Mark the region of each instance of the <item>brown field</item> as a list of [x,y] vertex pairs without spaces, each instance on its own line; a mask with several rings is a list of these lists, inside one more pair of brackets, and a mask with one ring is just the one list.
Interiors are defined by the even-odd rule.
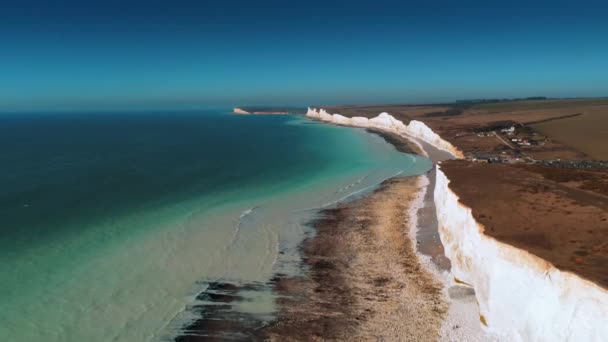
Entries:
[[[434,129],[438,131],[441,136],[467,152],[501,152],[506,146],[496,138],[480,138],[471,133],[472,130],[481,130],[491,125],[503,122],[510,122],[524,124],[531,124],[531,128],[542,127],[562,127],[558,129],[547,129],[539,132],[549,138],[545,145],[519,148],[524,153],[536,159],[601,159],[607,153],[608,141],[608,134],[605,134],[608,121],[608,99],[583,99],[575,100],[522,101],[474,105],[466,109],[462,115],[453,117],[439,118],[416,118],[426,123]],[[571,126],[567,124],[573,122],[578,124]],[[539,121],[545,122],[534,124]]]
[[492,164],[453,160],[442,163],[441,169],[450,180],[450,187],[460,198],[461,202],[471,208],[475,219],[486,227],[484,233],[498,240],[528,251],[554,264],[557,268],[575,273],[608,288],[608,170],[569,169],[532,165]]
[[590,110],[579,116],[540,123],[532,125],[534,129],[547,136],[566,145],[571,146],[585,153],[593,158],[601,160],[608,160],[608,108],[602,107],[596,110]]
[[520,151],[537,159],[608,159],[608,99],[574,99],[567,100],[518,101],[483,104],[454,104],[452,110],[458,108],[459,112],[446,112],[451,109],[446,105],[431,106],[427,105],[416,106],[410,105],[378,105],[327,107],[329,113],[339,113],[346,116],[360,116],[373,117],[384,111],[407,123],[413,119],[422,121],[447,140],[466,153],[500,153],[512,149],[494,137],[477,137],[474,132],[489,129],[494,125],[523,124],[540,130],[550,139],[541,146],[522,147]]
[[496,113],[517,111],[534,110],[554,110],[573,109],[592,106],[604,106],[608,105],[608,98],[594,98],[592,99],[569,99],[547,100],[521,101],[505,102],[483,104],[479,104],[472,106],[476,109],[485,110],[489,112],[496,112]]
[[[486,227],[485,234],[505,243],[521,248],[550,262],[561,270],[572,272],[608,288],[608,169],[581,169],[523,163],[505,164],[492,164],[458,160],[444,162],[441,167],[451,181],[449,186],[472,211],[477,221]],[[608,159],[608,99],[579,99],[573,100],[519,101],[486,104],[456,105],[452,108],[433,106],[365,106],[333,107],[330,112],[351,116],[375,116],[383,110],[406,122],[413,119],[422,121],[470,157],[478,157],[483,154],[521,160],[555,160]],[[514,135],[499,132],[499,127],[517,126]],[[510,141],[514,138],[535,142],[529,146]]]

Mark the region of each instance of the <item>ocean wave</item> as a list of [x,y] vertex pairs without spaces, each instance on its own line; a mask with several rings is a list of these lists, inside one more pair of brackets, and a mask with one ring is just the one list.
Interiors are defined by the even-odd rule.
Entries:
[[239,219],[237,223],[234,228],[232,236],[225,248],[225,250],[229,250],[234,247],[238,239],[240,234],[243,221],[246,217],[254,213],[255,210],[259,208],[259,206],[254,206],[250,208],[245,210],[240,214]]
[[[378,186],[383,182],[387,180],[398,176],[404,173],[404,171],[403,170],[396,173],[391,176],[381,180],[380,182],[376,183],[358,190],[338,199],[334,201],[325,204],[320,207],[320,208],[324,208],[331,205],[336,204],[345,200],[348,198],[358,194],[362,192]],[[364,177],[365,178],[368,176]]]
[[339,193],[343,192],[359,184],[369,177],[369,174],[366,175],[360,178],[354,182],[347,185],[339,189],[335,192],[336,194]]
[[241,219],[250,214],[256,209],[259,207],[255,206],[251,208],[245,210],[241,213],[240,218]]
[[[406,171],[402,170],[388,177],[383,179],[379,182],[360,189],[349,194],[332,201],[323,204],[317,207],[306,208],[293,211],[291,212],[300,212],[320,210],[339,203],[347,199],[360,193],[374,188],[378,186],[383,182],[387,180],[398,176],[404,173]],[[370,175],[366,175],[366,176],[362,178],[366,178]],[[339,194],[339,191],[335,192]]]

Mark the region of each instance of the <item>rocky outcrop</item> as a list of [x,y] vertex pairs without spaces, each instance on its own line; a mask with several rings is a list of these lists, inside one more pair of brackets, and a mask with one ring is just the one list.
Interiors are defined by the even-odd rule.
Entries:
[[320,109],[308,108],[306,116],[334,124],[357,127],[374,128],[395,133],[401,135],[405,135],[419,139],[428,143],[439,149],[449,152],[456,158],[463,158],[463,153],[451,144],[443,139],[422,122],[413,120],[407,125],[401,121],[396,119],[391,115],[385,112],[381,113],[376,117],[369,119],[365,117],[353,117],[349,118],[338,114],[329,114],[325,109]]
[[521,249],[498,241],[484,234],[484,227],[474,219],[471,209],[460,203],[457,195],[450,190],[448,179],[438,166],[434,196],[441,240],[444,246],[446,255],[452,262],[452,272],[457,279],[473,287],[478,301],[481,321],[489,331],[509,341],[607,341],[608,334],[608,292],[599,286],[572,273],[561,271],[550,263]]

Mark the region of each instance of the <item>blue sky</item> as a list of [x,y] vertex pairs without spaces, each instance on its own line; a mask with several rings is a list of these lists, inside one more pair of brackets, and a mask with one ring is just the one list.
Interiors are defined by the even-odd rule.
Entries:
[[604,1],[547,1],[540,2],[496,1],[372,1],[368,2],[288,1],[246,2],[232,1],[96,1],[25,1],[1,4],[0,17],[0,110],[200,108],[206,106],[227,106],[248,104],[291,105],[389,102],[394,103],[434,102],[468,98],[514,97],[539,95],[555,97],[608,96],[608,4]]

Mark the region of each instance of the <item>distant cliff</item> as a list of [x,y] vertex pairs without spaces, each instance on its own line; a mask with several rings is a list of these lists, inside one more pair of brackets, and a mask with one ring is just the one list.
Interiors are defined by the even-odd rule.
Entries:
[[328,122],[340,125],[370,128],[374,128],[398,134],[405,134],[411,137],[417,138],[430,144],[441,150],[445,151],[451,154],[456,158],[464,158],[463,153],[448,142],[444,140],[423,123],[419,121],[413,120],[407,125],[401,121],[396,119],[391,115],[385,112],[381,113],[376,117],[370,119],[365,117],[354,117],[350,118],[337,114],[329,114],[325,109],[320,109],[308,108],[306,116]]
[[239,114],[251,114],[251,113],[240,108],[239,107],[235,107],[233,110],[234,113]]
[[270,107],[254,106],[256,107],[250,106],[245,106],[243,107],[235,107],[233,112],[237,114],[279,114],[277,115],[286,114],[306,114],[306,108],[288,107]]

